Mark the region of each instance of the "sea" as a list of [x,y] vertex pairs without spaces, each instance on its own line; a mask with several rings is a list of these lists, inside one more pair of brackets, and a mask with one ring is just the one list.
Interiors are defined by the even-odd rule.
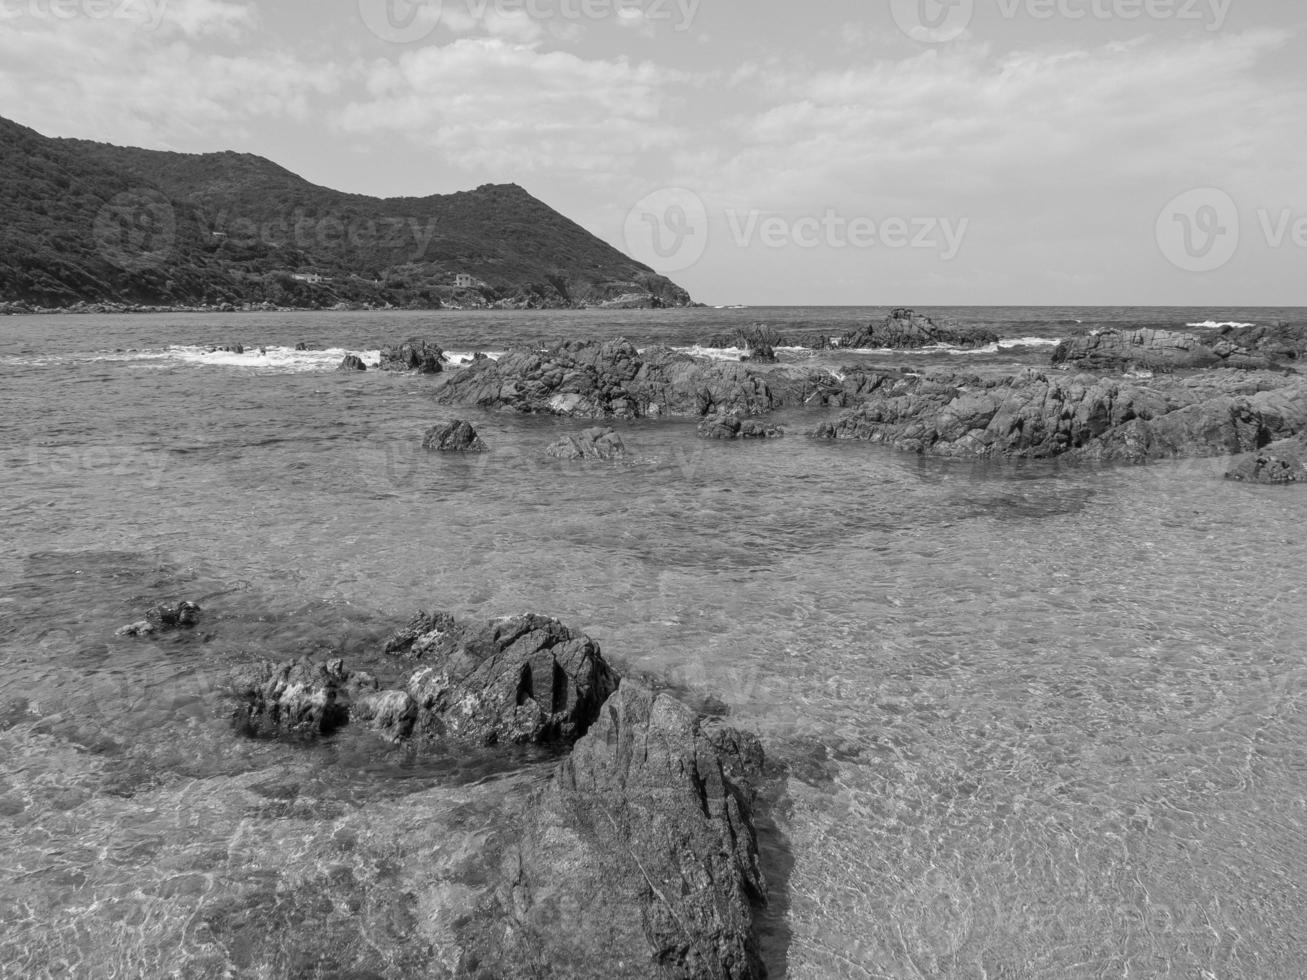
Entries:
[[[1301,978],[1307,965],[1307,492],[1222,481],[1222,459],[1136,465],[931,459],[876,445],[806,439],[828,410],[779,412],[786,438],[752,445],[701,442],[687,418],[614,422],[631,453],[619,462],[567,462],[545,457],[546,445],[593,422],[439,406],[431,376],[335,371],[346,352],[375,365],[380,347],[421,336],[451,352],[451,371],[477,351],[619,336],[729,360],[740,352],[705,347],[706,337],[753,324],[838,335],[889,312],[871,307],[507,312],[373,312],[0,316],[0,976],[18,978],[393,978],[449,975],[457,966],[456,927],[494,873],[481,847],[549,771],[548,753],[391,746],[360,730],[314,740],[250,738],[233,728],[223,685],[239,664],[309,654],[373,663],[385,636],[421,608],[482,620],[533,610],[591,634],[617,669],[721,706],[786,769],[758,818],[771,894],[760,924],[770,976],[802,978]],[[1116,326],[1194,327],[1307,320],[1302,308],[923,308],[939,321],[992,328],[1003,340],[982,350],[781,352],[783,362],[831,368],[858,362],[958,371],[1045,367],[1058,338]],[[145,638],[114,635],[156,603],[181,598],[204,607],[197,629]],[[456,416],[471,419],[492,451],[468,458],[423,452],[423,432]]]

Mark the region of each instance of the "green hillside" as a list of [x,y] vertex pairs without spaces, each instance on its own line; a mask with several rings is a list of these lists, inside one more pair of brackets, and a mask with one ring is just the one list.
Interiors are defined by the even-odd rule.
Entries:
[[600,240],[515,185],[485,185],[472,191],[421,198],[377,199],[318,187],[264,158],[237,153],[181,154],[50,138],[0,118],[0,302],[53,306],[107,302],[152,305],[263,304],[317,308],[343,303],[428,308],[440,306],[568,307],[619,302],[634,305],[686,305],[690,300],[684,290]]

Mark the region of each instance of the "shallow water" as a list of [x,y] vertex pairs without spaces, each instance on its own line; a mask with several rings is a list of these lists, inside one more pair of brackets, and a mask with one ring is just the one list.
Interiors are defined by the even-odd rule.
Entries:
[[[429,378],[333,373],[322,363],[208,363],[167,349],[237,341],[289,351],[297,340],[363,353],[414,334],[437,335],[451,350],[502,350],[515,336],[591,335],[680,344],[760,317],[756,310],[627,314],[0,318],[5,547],[0,575],[0,974],[29,977],[440,975],[452,966],[452,927],[490,871],[477,856],[547,767],[536,754],[405,752],[351,732],[319,744],[247,740],[233,734],[216,697],[227,669],[254,656],[324,651],[366,666],[386,631],[421,606],[482,618],[533,609],[593,634],[620,670],[646,672],[722,701],[792,769],[766,838],[773,889],[766,944],[773,975],[799,977],[1294,977],[1306,974],[1307,771],[1306,498],[1299,491],[1224,483],[1219,460],[1127,468],[927,460],[875,446],[810,442],[801,436],[822,414],[786,413],[787,439],[762,445],[705,444],[685,419],[620,426],[633,457],[618,463],[564,463],[542,457],[547,443],[585,422],[472,415],[493,452],[464,460],[423,454],[421,432],[452,414],[431,402]],[[114,630],[164,598],[199,598],[207,613],[195,635],[117,639]],[[1006,337],[1057,336],[1075,311],[997,311]],[[1102,320],[1258,321],[1259,311],[1109,312]],[[766,319],[835,327],[855,313],[770,310]],[[976,356],[1046,358],[1047,349]]]

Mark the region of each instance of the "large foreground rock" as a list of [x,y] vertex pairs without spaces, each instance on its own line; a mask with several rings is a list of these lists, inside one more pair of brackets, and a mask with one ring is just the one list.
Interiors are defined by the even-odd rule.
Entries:
[[754,932],[754,912],[767,895],[752,822],[753,786],[761,774],[762,752],[755,738],[729,729],[705,731],[691,710],[681,702],[628,682],[606,702],[597,722],[528,805],[525,820],[503,855],[501,881],[493,899],[467,920],[461,931],[463,976],[523,976],[577,980],[625,978],[692,978],[738,980],[764,976]]
[[[1307,324],[1278,323],[1269,325],[1258,325],[1243,327],[1226,326],[1216,329],[1214,336],[1216,341],[1223,340],[1235,346],[1260,353],[1283,365],[1291,364],[1307,356]],[[1216,342],[1208,339],[1209,344]]]
[[387,732],[393,736],[419,735],[430,738],[455,738],[488,744],[569,741],[583,735],[618,682],[595,641],[552,618],[530,614],[479,624],[460,624],[447,614],[420,614],[386,644],[386,652],[424,663],[403,685],[403,692],[413,702],[413,724],[408,732]]
[[784,407],[811,404],[850,404],[863,384],[863,375],[856,371],[853,378],[837,378],[826,372],[787,368],[769,370],[729,361],[703,361],[667,348],[653,348],[640,352],[628,341],[620,339],[603,343],[567,343],[543,352],[514,350],[497,360],[472,363],[452,376],[437,396],[437,402],[521,412],[586,418],[666,416],[702,416],[721,411],[753,416]]
[[1307,482],[1307,437],[1300,435],[1292,438],[1274,442],[1259,450],[1233,459],[1225,475],[1227,479],[1243,482],[1267,484],[1286,484]]
[[1052,377],[1032,371],[997,380],[950,374],[900,377],[883,376],[874,388],[864,393],[862,403],[833,422],[824,423],[813,433],[817,438],[856,439],[889,444],[905,450],[944,456],[1008,456],[1042,458],[1068,454],[1083,458],[1137,462],[1156,458],[1229,455],[1255,450],[1307,428],[1307,382],[1275,374],[1242,374],[1216,371],[1181,380],[1165,379],[1148,383],[1129,383],[1092,376]]
[[893,310],[884,320],[848,332],[839,339],[836,346],[855,349],[889,349],[903,350],[945,345],[969,349],[991,345],[999,340],[998,335],[983,328],[940,325],[929,317],[906,307]]
[[1231,335],[1215,335],[1206,342],[1194,335],[1145,328],[1134,330],[1108,330],[1062,341],[1051,356],[1053,365],[1068,364],[1092,371],[1148,371],[1161,372],[1218,367],[1249,369],[1264,369],[1273,366],[1275,360],[1272,356],[1239,346],[1230,339]]

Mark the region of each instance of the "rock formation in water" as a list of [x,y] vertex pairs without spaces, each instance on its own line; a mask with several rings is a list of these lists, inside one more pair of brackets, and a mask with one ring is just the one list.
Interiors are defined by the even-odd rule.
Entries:
[[1072,365],[1089,371],[1139,371],[1172,372],[1177,370],[1222,367],[1254,370],[1272,367],[1276,360],[1269,354],[1237,345],[1230,334],[1213,336],[1207,342],[1193,335],[1146,328],[1134,330],[1109,330],[1063,340],[1053,352],[1051,363]]
[[465,420],[454,420],[444,425],[431,427],[425,434],[422,448],[440,452],[488,452],[488,448],[471,423]]
[[564,436],[544,450],[547,456],[568,460],[591,459],[607,460],[618,458],[626,454],[626,448],[620,436],[610,427],[590,427],[577,434]]
[[442,349],[428,341],[415,339],[396,346],[386,346],[381,349],[379,368],[384,371],[415,372],[425,374],[437,374],[443,371],[446,358]]
[[969,349],[986,346],[998,342],[998,335],[984,328],[951,326],[938,324],[928,316],[906,308],[896,308],[882,321],[853,330],[843,335],[835,346],[852,349],[889,349],[903,350],[945,345]]
[[203,610],[199,605],[190,601],[181,601],[174,603],[161,603],[147,610],[146,619],[125,626],[116,631],[116,635],[125,636],[141,636],[178,629],[191,628],[198,624]]
[[407,731],[395,729],[369,705],[364,716],[389,737],[453,738],[487,744],[571,741],[586,731],[596,716],[600,705],[617,686],[617,678],[603,658],[598,643],[553,619],[530,614],[479,625],[461,625],[445,614],[421,614],[387,642],[387,653],[423,663],[401,687],[413,708],[402,708],[394,696],[386,706],[389,715],[413,720]]
[[700,438],[715,440],[745,440],[782,438],[785,432],[779,427],[756,419],[744,418],[734,413],[724,413],[704,418],[698,425],[697,433]]
[[864,381],[860,371],[847,384],[826,372],[783,368],[769,370],[733,362],[700,360],[667,348],[650,348],[640,353],[628,340],[621,339],[600,343],[566,343],[546,351],[513,350],[497,360],[475,362],[454,374],[436,396],[439,403],[586,418],[633,418],[664,415],[701,416],[714,412],[735,412],[754,416],[782,407],[809,404],[850,404]]
[[745,980],[764,976],[754,929],[754,911],[765,902],[766,891],[752,818],[755,789],[762,774],[763,754],[757,738],[731,729],[706,727],[685,704],[627,681],[604,705],[597,722],[529,802],[523,823],[503,851],[501,876],[492,901],[484,903],[460,926],[461,972],[471,976],[527,976],[576,980],[656,978]]
[[1307,482],[1307,435],[1300,434],[1291,438],[1274,442],[1255,452],[1248,453],[1231,460],[1230,468],[1225,474],[1226,479],[1244,482],[1266,484],[1285,484]]
[[362,359],[357,355],[353,354],[346,354],[342,361],[336,370],[349,372],[366,371],[366,365]]
[[1082,458],[1136,462],[1159,458],[1232,454],[1255,450],[1307,427],[1307,383],[1280,375],[1216,372],[1140,385],[1086,375],[1056,378],[1032,371],[996,380],[944,373],[894,378],[885,374],[874,388],[863,393],[861,403],[832,422],[823,423],[814,434],[818,438],[868,440],[911,451],[942,456],[1011,456],[1041,458],[1067,454]]

